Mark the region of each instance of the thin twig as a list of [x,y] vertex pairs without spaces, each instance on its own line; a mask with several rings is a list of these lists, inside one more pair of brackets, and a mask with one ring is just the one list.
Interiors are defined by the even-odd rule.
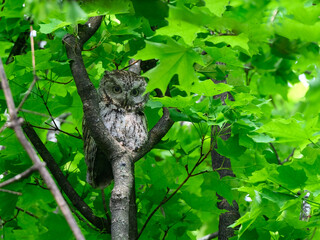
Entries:
[[20,192],[18,192],[6,189],[0,188],[0,192],[4,192],[12,194],[21,196],[23,194]]
[[289,160],[294,154],[296,148],[293,148],[293,149],[290,155],[285,159],[281,162],[282,164],[289,161]]
[[273,12],[271,19],[270,19],[272,23],[274,22],[277,15],[279,11],[278,9],[275,9]]
[[49,115],[37,112],[26,109],[20,109],[21,112],[30,113],[31,114],[38,115],[44,117],[51,117]]
[[[33,111],[26,109],[20,109],[20,112],[30,113],[31,114],[38,115],[43,117],[50,118],[50,115],[45,114]],[[59,117],[58,117],[60,122],[64,123],[73,124],[71,121],[68,121],[64,119],[62,119]]]
[[136,60],[134,61],[127,66],[121,69],[122,70],[124,70],[132,66],[141,60]]
[[276,157],[279,164],[282,165],[281,160],[277,152],[277,151],[272,143],[269,143],[269,144],[271,147]]
[[34,44],[33,33],[33,29],[31,25],[30,27],[30,32],[31,48],[32,58],[33,76],[33,80],[31,84],[24,97],[18,106],[16,110],[18,112],[19,112],[25,102],[30,94],[34,86],[35,85],[38,78],[37,79],[35,68],[35,63]]
[[164,231],[164,235],[162,239],[163,240],[165,239],[170,229],[169,227]]
[[[10,184],[19,180],[27,177],[35,171],[37,170],[36,166],[34,164],[33,166],[29,168],[23,172],[9,179],[4,182],[0,183],[0,188],[1,188]],[[46,165],[43,163],[42,163],[42,164]]]
[[19,141],[26,151],[35,166],[38,170],[43,179],[48,187],[52,193],[56,201],[62,212],[74,235],[77,240],[83,240],[85,239],[70,210],[66,202],[58,188],[47,169],[42,165],[40,160],[37,154],[28,141],[23,133],[21,126],[21,122],[17,116],[17,112],[15,107],[13,98],[12,93],[9,86],[8,80],[5,74],[4,69],[1,58],[0,59],[0,75],[2,88],[5,96],[10,116],[10,122],[11,126],[14,130]]
[[[151,213],[148,217],[140,231],[137,237],[138,240],[139,238],[146,227],[146,226],[151,219],[153,215],[157,212],[158,209],[172,198],[184,185],[193,175],[193,173],[198,166],[207,158],[210,153],[212,149],[212,146],[211,146],[208,152],[204,155],[201,154],[198,160],[190,172],[187,171],[187,176],[184,180],[173,193],[172,192],[168,198],[167,196],[170,190],[169,187],[164,197],[160,203],[158,205]],[[202,146],[204,142],[202,137]],[[198,173],[197,175],[199,175]]]
[[2,133],[8,126],[7,121],[0,129],[0,133]]
[[196,174],[191,175],[191,177],[197,176],[203,174],[208,173],[210,172],[206,170],[198,173],[194,173]]
[[2,226],[11,221],[17,218],[20,212],[20,211],[18,208],[17,212],[11,219],[7,220],[2,219],[3,221],[3,222]]
[[93,227],[90,223],[89,225],[89,222],[84,219],[81,215],[77,213],[77,211],[71,208],[71,210],[77,217],[80,221],[85,223],[88,227],[96,231],[98,231],[97,228]]
[[[24,124],[24,131],[34,146],[37,150],[42,159],[46,162],[47,166],[59,185],[66,194],[74,206],[81,214],[84,217],[91,223],[101,231],[110,233],[110,222],[107,221],[107,219],[98,217],[94,215],[92,209],[83,201],[84,197],[80,197],[79,195],[68,181],[67,179],[59,167],[59,166],[34,130],[29,124]],[[41,188],[42,186],[36,178],[36,182]]]
[[30,123],[30,127],[31,125],[32,127],[44,130],[53,131],[58,131],[67,135],[78,139],[82,139],[82,136],[81,135],[77,136],[70,133],[64,131],[58,128],[56,128],[53,126],[47,123],[44,123],[50,126],[52,128],[48,128],[32,125]]
[[168,188],[166,193],[163,199],[158,205],[151,213],[148,217],[146,221],[140,231],[137,237],[138,240],[139,238],[143,232],[148,223],[151,219],[152,217],[163,204],[166,203],[167,196],[169,191],[171,190]]
[[272,143],[269,143],[269,144],[271,147],[278,161],[278,162],[279,165],[283,165],[284,163],[289,161],[290,158],[294,155],[295,149],[294,147],[292,151],[290,154],[287,158],[282,161],[281,160],[277,152],[277,151]]
[[53,83],[59,84],[66,85],[72,82],[73,80],[73,78],[66,82],[61,82],[53,80],[47,78],[44,80],[46,80]]
[[15,208],[19,211],[23,212],[32,217],[39,219],[39,217],[30,212],[25,210],[21,208],[16,206]]
[[308,139],[309,141],[317,147],[320,148],[319,144],[318,144],[314,142],[310,139]]

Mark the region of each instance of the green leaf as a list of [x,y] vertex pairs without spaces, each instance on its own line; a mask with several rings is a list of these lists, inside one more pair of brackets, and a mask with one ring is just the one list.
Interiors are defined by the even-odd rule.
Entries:
[[214,47],[206,47],[205,50],[214,60],[214,61],[223,63],[227,65],[227,66],[243,67],[243,63],[238,59],[238,55],[237,51],[234,50],[229,47],[224,47],[220,48]]
[[229,85],[223,83],[219,83],[215,84],[212,80],[207,80],[203,81],[200,81],[196,82],[191,86],[190,91],[199,95],[208,96],[212,96],[217,95],[222,93],[227,92],[232,90],[232,87]]
[[219,0],[215,1],[206,1],[206,7],[213,13],[219,17],[221,17],[224,12],[225,12],[227,4],[228,6],[229,4],[230,0]]
[[1,218],[4,220],[9,220],[14,216],[14,212],[16,211],[15,207],[18,200],[18,196],[16,195],[3,192],[0,192],[0,196],[2,200],[0,204],[0,210]]
[[65,2],[63,5],[66,12],[66,19],[67,21],[73,23],[71,24],[75,24],[78,22],[82,20],[86,20],[87,16],[87,15],[81,8],[77,2],[73,1],[69,2]]
[[166,44],[147,41],[146,46],[143,50],[139,51],[135,58],[138,59],[146,60],[155,58],[160,60],[160,64],[146,73],[144,75],[150,79],[146,91],[149,92],[155,89],[155,88],[159,88],[163,93],[166,91],[167,86],[174,75],[178,73],[180,86],[187,92],[190,92],[189,88],[190,88],[193,82],[198,81],[194,71],[193,66],[194,62],[201,63],[201,59],[198,54],[191,49],[180,44],[170,39],[168,39]]
[[230,184],[229,184],[231,179],[230,177],[226,177],[222,180],[217,172],[213,172],[205,175],[203,183],[201,186],[201,188],[203,192],[208,191],[211,189],[221,196],[223,196],[231,205],[234,198],[233,193]]
[[266,199],[273,202],[278,205],[279,208],[281,208],[290,200],[296,199],[296,197],[291,195],[278,192],[272,191],[268,189],[263,189],[262,193],[261,191],[261,196]]
[[273,142],[275,139],[268,136],[269,135],[259,134],[254,134],[252,135],[247,135],[251,138],[256,142],[259,143],[266,143]]
[[4,56],[6,55],[6,51],[10,49],[13,45],[13,43],[6,41],[0,41],[0,56]]
[[299,145],[302,149],[303,148],[312,141],[315,141],[315,139],[319,139],[319,135],[314,135],[314,131],[316,126],[317,119],[310,119],[308,125],[302,127],[302,122],[299,121],[293,118],[288,119],[274,119],[261,127],[257,132],[270,134],[271,136],[275,138],[277,143],[287,143],[293,146]]
[[157,32],[158,35],[165,35],[172,36],[176,35],[180,36],[184,39],[187,44],[192,45],[193,40],[196,38],[198,32],[207,31],[204,27],[207,23],[208,19],[210,21],[211,19],[203,9],[195,7],[191,10],[190,10],[181,4],[178,3],[176,7],[169,4],[169,16],[167,19],[169,23],[168,26],[159,29]]
[[290,166],[280,166],[278,169],[278,176],[273,176],[272,179],[275,179],[277,183],[278,183],[289,188],[290,189],[295,189],[299,188],[302,189],[306,182],[308,178],[307,178],[306,174],[303,169],[295,169]]
[[249,48],[248,44],[249,40],[248,36],[244,33],[240,33],[242,34],[231,36],[212,36],[207,38],[206,40],[211,42],[215,44],[218,44],[223,42],[229,45],[233,48],[238,47],[239,47],[246,51],[244,52],[249,54]]
[[60,28],[62,28],[71,24],[71,22],[65,22],[58,19],[50,19],[50,23],[43,24],[39,24],[40,28],[40,32],[46,34],[48,34],[55,31]]
[[[36,70],[42,70],[50,68],[50,60],[52,56],[52,55],[49,49],[44,49],[46,50],[36,50],[35,52],[36,66]],[[32,69],[32,61],[31,52],[26,53],[28,54],[17,56],[15,57],[18,66],[21,66],[26,67]]]

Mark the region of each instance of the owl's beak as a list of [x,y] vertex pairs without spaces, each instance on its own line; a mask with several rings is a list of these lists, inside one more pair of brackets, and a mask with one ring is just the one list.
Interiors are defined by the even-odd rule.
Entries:
[[128,101],[128,97],[129,96],[125,95],[125,99],[123,100],[122,105],[125,109],[126,108]]

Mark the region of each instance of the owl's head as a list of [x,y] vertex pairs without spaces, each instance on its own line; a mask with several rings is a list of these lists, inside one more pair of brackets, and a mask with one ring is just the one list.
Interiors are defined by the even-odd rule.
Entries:
[[100,83],[99,88],[99,93],[101,98],[115,105],[120,108],[124,108],[130,111],[137,110],[141,110],[144,106],[148,99],[148,94],[144,94],[146,86],[146,82],[144,78],[137,74],[129,71],[121,70],[117,70],[110,72],[106,71]]

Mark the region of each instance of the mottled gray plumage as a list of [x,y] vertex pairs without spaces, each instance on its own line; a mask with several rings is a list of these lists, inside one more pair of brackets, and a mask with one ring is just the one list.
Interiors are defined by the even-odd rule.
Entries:
[[[100,83],[98,91],[100,99],[99,106],[102,119],[106,128],[115,139],[122,145],[131,151],[135,151],[141,147],[147,140],[147,128],[145,116],[143,112],[144,106],[148,99],[148,95],[143,95],[146,85],[145,79],[139,75],[128,71],[117,71],[106,72]],[[95,188],[103,188],[109,185],[113,178],[110,162],[110,156],[106,156],[96,145],[87,128],[83,120],[83,128],[84,146],[85,160],[88,168],[87,173],[87,181]]]

